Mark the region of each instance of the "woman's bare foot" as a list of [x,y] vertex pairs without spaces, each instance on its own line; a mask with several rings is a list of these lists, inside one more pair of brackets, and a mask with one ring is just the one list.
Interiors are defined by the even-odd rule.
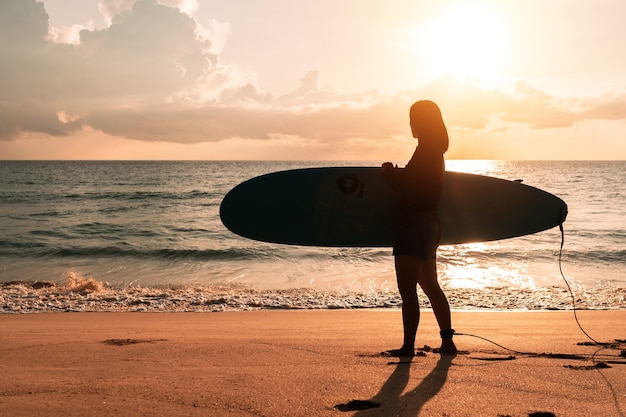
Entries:
[[457,353],[457,349],[452,339],[453,338],[446,339],[448,338],[444,338],[443,340],[442,338],[442,343],[440,348],[434,350],[435,353],[446,354],[455,354]]

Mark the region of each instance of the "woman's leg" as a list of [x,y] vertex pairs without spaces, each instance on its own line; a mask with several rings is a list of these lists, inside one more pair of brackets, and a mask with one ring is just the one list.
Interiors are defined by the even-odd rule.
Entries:
[[402,299],[402,314],[404,334],[404,342],[401,348],[396,352],[402,355],[414,355],[415,340],[420,317],[419,303],[416,288],[423,266],[423,261],[413,256],[395,256],[395,264],[398,288]]
[[[441,331],[447,331],[451,329],[451,316],[449,304],[446,296],[438,283],[436,259],[428,259],[423,262],[423,266],[419,275],[418,282],[420,286],[429,299]],[[440,351],[444,353],[455,353],[457,349],[451,337],[442,338],[442,343]]]

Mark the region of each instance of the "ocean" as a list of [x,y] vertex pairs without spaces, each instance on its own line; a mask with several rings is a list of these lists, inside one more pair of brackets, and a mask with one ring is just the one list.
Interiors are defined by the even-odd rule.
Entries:
[[[233,234],[222,225],[218,215],[221,199],[231,188],[248,178],[270,172],[295,168],[350,165],[379,166],[379,161],[0,161],[0,311],[85,310],[210,310],[266,308],[346,308],[397,307],[399,303],[390,248],[318,248],[278,245],[252,241]],[[439,278],[455,309],[568,309],[573,307],[610,309],[626,307],[626,161],[449,161],[447,170],[475,173],[523,182],[555,194],[568,203],[569,213],[564,226],[564,246],[558,263],[562,236],[558,228],[527,236],[500,241],[439,247]]]

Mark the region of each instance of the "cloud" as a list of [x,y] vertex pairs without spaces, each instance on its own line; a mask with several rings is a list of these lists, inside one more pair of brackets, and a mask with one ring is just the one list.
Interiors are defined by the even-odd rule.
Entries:
[[0,36],[2,40],[1,47],[5,51],[15,48],[26,48],[30,49],[44,46],[48,28],[47,27],[48,15],[44,8],[43,3],[39,3],[32,0],[18,1],[20,0],[6,0],[0,3]]
[[[1,105],[4,110],[0,130],[3,139],[9,138],[21,131],[30,131],[35,124],[40,131],[56,135],[79,128],[83,117],[112,108],[131,109],[167,101],[169,97],[194,85],[198,79],[216,70],[217,57],[209,52],[212,43],[197,34],[195,20],[178,9],[162,5],[150,0],[137,0],[128,11],[129,2],[105,2],[102,7],[113,16],[111,25],[105,29],[97,30],[84,29],[80,31],[80,41],[73,44],[61,44],[49,38],[48,17],[41,3],[30,0],[5,0],[0,5],[1,26],[0,48],[3,58],[0,67],[0,81],[3,93]],[[77,119],[75,123],[63,123],[53,117],[61,111]]]
[[99,3],[98,9],[103,16],[109,26],[112,22],[114,17],[130,12],[136,0],[104,0]]
[[170,7],[179,9],[182,12],[191,15],[199,9],[199,5],[197,0],[158,0],[160,4],[166,5]]
[[471,80],[462,83],[450,76],[446,76],[427,85],[423,88],[416,91],[416,96],[433,97],[444,108],[448,110],[447,123],[460,129],[477,130],[486,128],[492,120],[497,120],[503,123],[522,124],[533,130],[551,129],[572,127],[581,122],[599,120],[626,120],[626,89],[597,97],[564,97],[550,94],[532,87],[522,80],[515,84],[513,91],[507,91],[482,88],[478,83]]
[[415,89],[387,96],[375,91],[347,95],[322,82],[322,74],[315,70],[306,73],[291,93],[275,97],[258,87],[254,71],[220,63],[219,54],[225,45],[230,29],[229,24],[212,21],[204,28],[192,17],[199,4],[196,0],[107,0],[101,3],[100,10],[110,24],[104,29],[76,27],[68,31],[48,27],[48,16],[42,3],[31,0],[3,0],[0,4],[0,88],[0,139],[12,139],[25,132],[37,132],[55,136],[70,135],[87,127],[122,138],[180,143],[214,142],[234,138],[269,140],[289,137],[306,139],[322,144],[344,144],[354,140],[376,142],[408,134],[408,107],[416,99],[429,98],[440,104],[449,129],[460,131],[489,130],[496,120],[499,127],[522,124],[531,129],[549,129],[572,126],[583,120],[626,120],[626,91],[586,98],[561,98],[538,90],[521,81],[510,91],[483,88],[477,81],[460,82],[448,75]]
[[622,89],[622,90],[605,94],[599,97],[591,98],[582,101],[581,105],[579,106],[586,110],[581,111],[585,118],[594,120],[626,120],[626,90]]

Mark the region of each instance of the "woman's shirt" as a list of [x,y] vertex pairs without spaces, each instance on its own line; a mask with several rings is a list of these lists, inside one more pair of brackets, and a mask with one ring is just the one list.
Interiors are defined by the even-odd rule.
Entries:
[[445,169],[445,161],[442,153],[435,152],[431,152],[421,149],[418,145],[411,159],[404,169],[389,169],[383,173],[385,179],[391,186],[394,189],[402,194],[401,207],[417,211],[436,211],[440,199],[443,186],[443,176]]

